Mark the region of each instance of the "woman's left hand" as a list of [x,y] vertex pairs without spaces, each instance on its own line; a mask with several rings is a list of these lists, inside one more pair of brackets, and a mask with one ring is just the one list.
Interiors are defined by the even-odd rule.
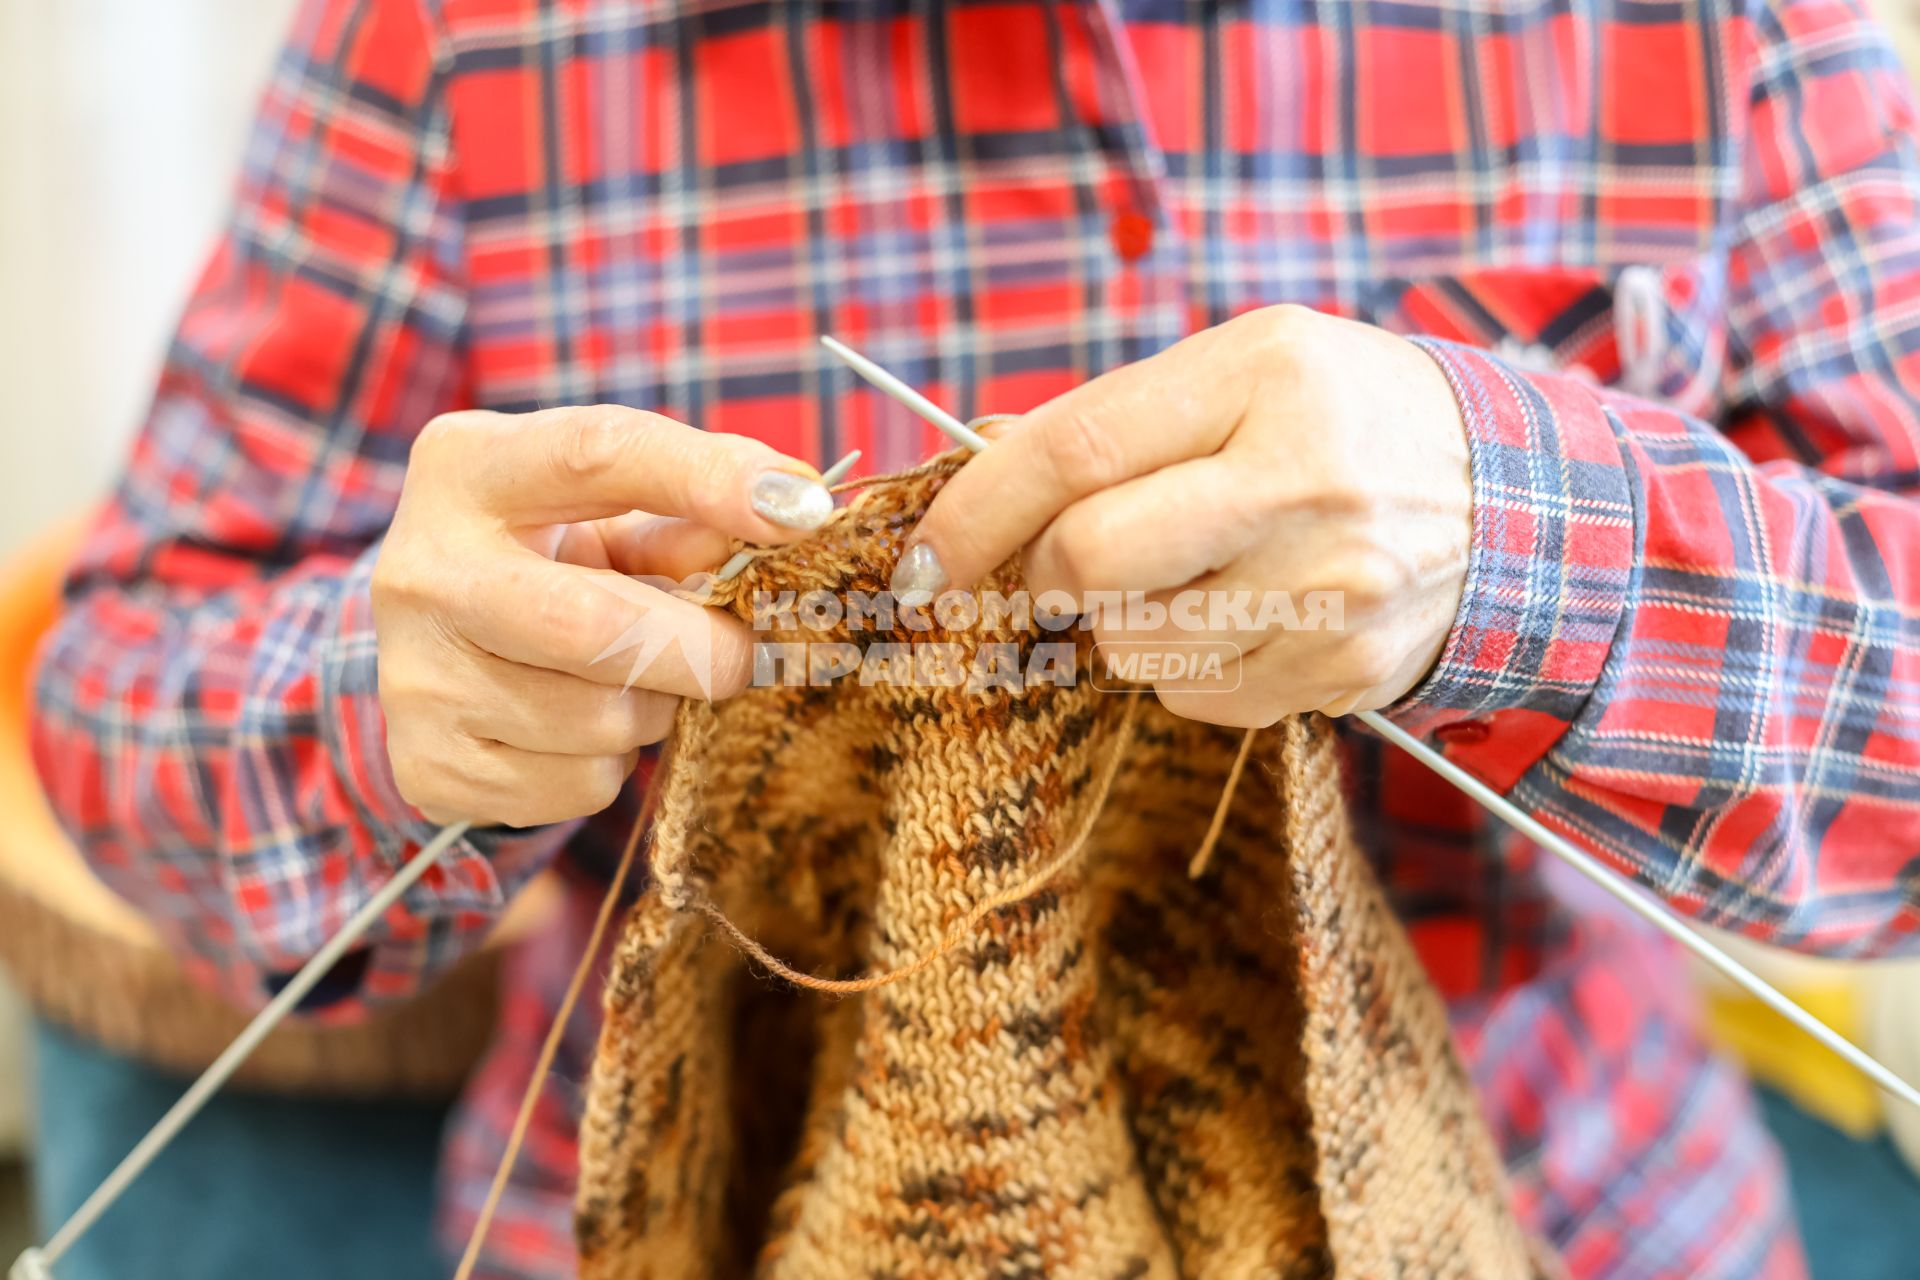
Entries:
[[[1022,547],[1029,590],[1067,593],[1082,613],[1122,592],[1144,596],[1144,608],[1096,611],[1095,639],[1209,650],[1226,660],[1217,673],[1154,682],[1159,699],[1177,714],[1224,725],[1255,726],[1310,709],[1338,715],[1388,705],[1412,689],[1435,663],[1449,633],[1465,584],[1473,508],[1468,446],[1458,404],[1439,366],[1416,346],[1381,329],[1283,305],[1246,314],[1060,396],[1015,421],[948,483],[920,524],[894,575],[894,595],[909,603],[973,582]],[[1321,626],[1290,626],[1293,613]]]

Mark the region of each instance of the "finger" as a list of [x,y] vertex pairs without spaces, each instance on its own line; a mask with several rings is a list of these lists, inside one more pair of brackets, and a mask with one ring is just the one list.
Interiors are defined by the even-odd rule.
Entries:
[[1422,655],[1408,655],[1388,636],[1364,633],[1270,634],[1265,643],[1238,646],[1238,654],[1209,668],[1189,669],[1189,674],[1154,681],[1155,692],[1170,711],[1189,718],[1238,727],[1263,727],[1285,716],[1311,712],[1337,716],[1391,705],[1422,671]]
[[738,619],[667,593],[654,583],[616,573],[587,570],[528,553],[505,558],[498,572],[467,593],[452,621],[459,633],[483,650],[511,662],[562,672],[606,685],[645,688],[684,697],[724,699],[746,687],[752,661],[750,634]]
[[1331,695],[1331,689],[1301,677],[1298,661],[1289,666],[1285,654],[1271,646],[1225,657],[1217,667],[1201,674],[1154,682],[1155,697],[1173,714],[1206,723],[1239,728],[1266,728],[1287,715],[1311,709],[1317,701]]
[[559,533],[545,543],[538,539],[525,540],[526,544],[555,560],[587,568],[603,570],[613,568],[604,539],[603,527],[621,518],[612,517],[606,520],[579,522],[557,527]]
[[710,571],[723,562],[731,549],[732,539],[721,530],[689,520],[635,513],[606,523],[602,536],[612,570],[630,575],[656,575],[682,582],[702,572]]
[[519,828],[573,820],[602,811],[615,801],[638,761],[638,752],[617,756],[586,757],[545,754],[459,736],[425,758],[402,786],[402,794],[432,822],[463,820]]
[[[700,572],[709,571],[724,560],[734,540],[721,531],[690,521],[635,511],[607,518],[564,525],[550,552],[553,559],[593,569],[608,569],[630,575],[653,575],[684,582]],[[526,544],[546,555],[546,548],[537,540]]]
[[619,756],[665,739],[682,699],[647,689],[623,689],[544,669],[514,664],[489,654],[475,652],[466,682],[472,691],[458,723],[471,736],[536,753],[571,756]]
[[1247,384],[1219,354],[1217,335],[1205,332],[1154,356],[1108,373],[1037,408],[959,471],[938,495],[912,537],[894,593],[912,603],[923,590],[928,597],[949,584],[971,584],[1032,539],[1068,507],[1091,494],[1166,466],[1215,452],[1230,435],[1245,405]]
[[[1283,633],[1342,633],[1355,618],[1340,587],[1334,553],[1320,550],[1310,529],[1301,533],[1285,557],[1250,555],[1237,559],[1220,572],[1204,574],[1179,587],[1145,592],[1123,592],[1090,601],[1102,607],[1087,615],[1097,641],[1229,643],[1251,650]],[[1254,584],[1288,582],[1287,588]]]
[[1260,476],[1249,476],[1250,464],[1235,458],[1230,450],[1175,464],[1097,492],[1071,505],[1028,545],[1021,556],[1027,583],[1033,593],[1064,592],[1085,606],[1089,593],[1152,592],[1182,587],[1235,561],[1260,540],[1272,505]]
[[513,524],[544,524],[596,519],[636,509],[698,521],[736,537],[758,542],[785,542],[818,525],[832,512],[832,500],[810,465],[743,436],[703,432],[655,413],[615,406],[592,406],[514,415],[466,412],[437,419],[416,449],[446,455],[478,505]]

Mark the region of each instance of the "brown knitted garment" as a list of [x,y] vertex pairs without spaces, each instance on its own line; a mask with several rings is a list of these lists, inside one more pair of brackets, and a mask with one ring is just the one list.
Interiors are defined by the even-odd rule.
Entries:
[[[1545,1274],[1509,1210],[1501,1168],[1450,1044],[1443,1009],[1347,832],[1331,726],[1319,719],[1292,720],[1260,734],[1207,873],[1191,880],[1186,869],[1212,817],[1241,736],[1167,715],[1150,696],[1093,689],[1084,642],[1078,682],[1013,691],[862,684],[857,674],[820,688],[773,687],[683,713],[670,746],[651,858],[653,882],[616,948],[583,1131],[578,1227],[584,1280],[1041,1280],[1459,1277],[1486,1280]],[[713,602],[749,617],[755,591],[882,592],[904,534],[958,462],[950,457],[865,491],[820,537],[758,559]],[[730,946],[711,909],[799,970],[842,979],[900,969],[953,943],[904,979],[846,997],[793,989]],[[764,638],[977,644],[1061,639],[1011,628],[852,630]],[[967,909],[1071,853],[1057,875],[968,926]],[[1009,565],[988,586],[1012,592],[1018,571]]]

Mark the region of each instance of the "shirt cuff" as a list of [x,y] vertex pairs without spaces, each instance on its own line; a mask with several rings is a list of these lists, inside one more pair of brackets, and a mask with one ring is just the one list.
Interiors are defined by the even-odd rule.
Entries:
[[1522,374],[1483,350],[1428,339],[1413,340],[1439,364],[1454,391],[1468,433],[1473,493],[1472,533],[1465,591],[1441,657],[1424,682],[1385,713],[1410,732],[1458,744],[1462,763],[1496,783],[1510,785],[1560,737],[1590,699],[1623,615],[1635,557],[1636,529],[1632,484],[1618,426],[1588,385],[1570,376]]
[[[322,654],[318,708],[325,748],[379,862],[396,871],[441,829],[400,795],[387,752],[384,715],[378,697],[376,639],[372,619],[370,582],[380,543],[360,555],[344,582],[337,617]],[[402,902],[409,915],[429,918],[462,917],[462,924],[498,915],[517,891],[537,873],[580,825],[576,822],[524,829],[478,828],[469,831],[408,893]]]

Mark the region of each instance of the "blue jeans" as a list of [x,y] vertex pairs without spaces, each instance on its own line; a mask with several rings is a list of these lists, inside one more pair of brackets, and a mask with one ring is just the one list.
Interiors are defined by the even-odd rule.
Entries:
[[[55,1280],[442,1280],[452,1269],[432,1238],[435,1169],[444,1108],[408,1104],[321,1102],[230,1092],[219,1094],[55,1268]],[[42,1238],[69,1215],[181,1093],[186,1083],[42,1024],[36,1028],[35,1065],[39,1139],[35,1165],[35,1196]]]

